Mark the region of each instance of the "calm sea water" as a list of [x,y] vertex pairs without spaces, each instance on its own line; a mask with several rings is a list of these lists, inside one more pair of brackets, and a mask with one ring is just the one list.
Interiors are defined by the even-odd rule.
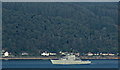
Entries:
[[118,68],[118,60],[109,59],[111,60],[107,59],[99,59],[95,60],[92,60],[91,59],[92,63],[88,65],[54,65],[49,61],[51,60],[3,60],[2,63],[2,67],[5,68]]

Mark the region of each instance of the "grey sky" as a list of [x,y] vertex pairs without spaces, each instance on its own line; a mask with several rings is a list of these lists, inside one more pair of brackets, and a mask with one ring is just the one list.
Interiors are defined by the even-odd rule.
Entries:
[[3,2],[119,2],[120,0],[0,0]]

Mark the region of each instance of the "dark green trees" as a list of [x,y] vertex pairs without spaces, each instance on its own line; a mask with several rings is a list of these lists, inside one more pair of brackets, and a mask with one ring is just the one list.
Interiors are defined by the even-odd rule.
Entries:
[[19,53],[24,52],[28,52],[35,55],[39,54],[41,50],[46,50],[50,52],[68,51],[72,48],[77,51],[82,53],[91,52],[117,52],[118,43],[117,38],[118,40],[117,33],[117,3],[3,3],[3,48],[7,48],[9,52],[13,52]]

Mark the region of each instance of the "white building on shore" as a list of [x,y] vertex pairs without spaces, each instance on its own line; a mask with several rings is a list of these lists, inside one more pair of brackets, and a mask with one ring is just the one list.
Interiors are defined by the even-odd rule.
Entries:
[[28,53],[24,52],[21,54],[22,56],[29,55]]
[[57,54],[55,53],[49,53],[49,55],[55,56]]
[[100,53],[100,55],[107,56],[114,56],[116,54],[110,53]]
[[42,56],[49,56],[50,54],[46,52],[41,53]]
[[89,52],[88,53],[87,55],[89,56],[93,56],[93,53]]
[[64,52],[60,51],[59,53],[62,55],[64,55],[68,54],[68,52]]
[[4,54],[4,57],[8,57],[9,55],[8,51],[7,53],[6,51]]

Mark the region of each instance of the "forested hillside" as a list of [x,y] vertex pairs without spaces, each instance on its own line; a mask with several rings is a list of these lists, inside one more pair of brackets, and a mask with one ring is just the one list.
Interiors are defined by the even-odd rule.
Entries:
[[67,2],[69,3],[3,3],[3,15],[2,13],[3,19],[2,23],[3,29],[3,48],[5,48],[10,52],[15,53],[28,52],[35,55],[39,54],[41,50],[46,50],[50,52],[68,51],[72,48],[76,51],[83,53],[90,52],[117,52],[118,46],[118,21],[117,23],[118,17],[117,10],[118,8],[117,3],[71,3]]

